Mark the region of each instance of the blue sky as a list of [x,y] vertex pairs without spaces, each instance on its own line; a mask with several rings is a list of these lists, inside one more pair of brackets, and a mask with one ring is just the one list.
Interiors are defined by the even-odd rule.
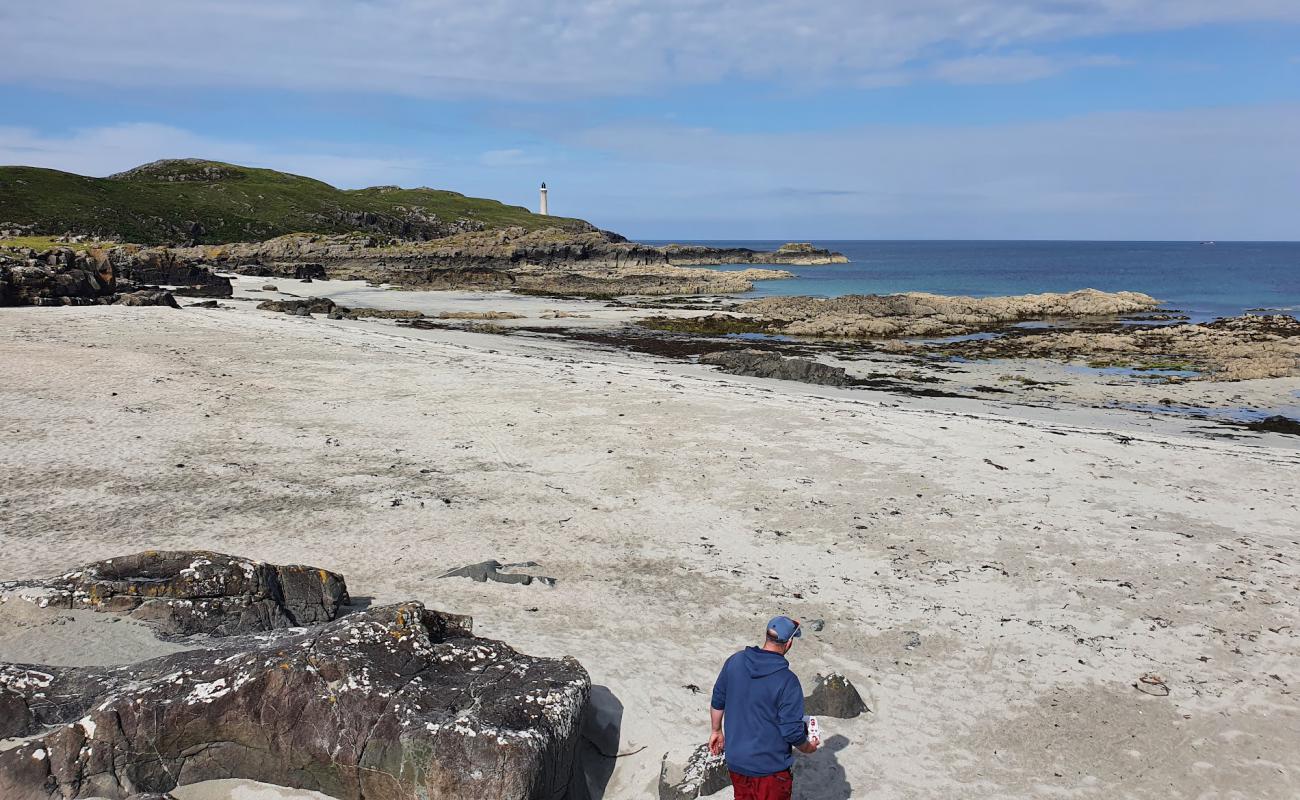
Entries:
[[535,207],[538,181],[551,185],[551,209],[637,238],[993,238],[1300,239],[1300,3],[1293,0],[825,0],[816,4],[757,0],[554,0],[547,2],[416,0],[114,0],[19,0],[0,6],[0,28],[12,32],[0,72],[0,163],[22,163],[102,176],[155,158],[197,156],[299,172],[348,188],[379,184],[428,185]]

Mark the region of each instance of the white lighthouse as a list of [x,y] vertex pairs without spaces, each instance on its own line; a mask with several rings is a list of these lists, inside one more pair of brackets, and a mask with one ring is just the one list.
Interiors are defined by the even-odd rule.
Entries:
[[548,208],[548,190],[545,182],[542,182],[540,189],[540,194],[539,215],[549,215]]

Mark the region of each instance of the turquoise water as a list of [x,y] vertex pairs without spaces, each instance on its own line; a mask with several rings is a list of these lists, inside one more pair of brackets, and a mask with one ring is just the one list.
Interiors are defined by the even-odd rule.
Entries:
[[[748,296],[865,294],[916,291],[978,296],[1007,295],[1092,288],[1108,291],[1130,290],[1148,293],[1198,320],[1264,308],[1300,315],[1300,242],[1221,242],[1213,244],[1190,242],[917,241],[819,241],[814,245],[844,253],[852,263],[812,267],[780,267],[796,274],[796,280],[760,281]],[[778,247],[781,241],[716,240],[690,243],[768,250]],[[752,265],[725,265],[718,269],[744,269]]]

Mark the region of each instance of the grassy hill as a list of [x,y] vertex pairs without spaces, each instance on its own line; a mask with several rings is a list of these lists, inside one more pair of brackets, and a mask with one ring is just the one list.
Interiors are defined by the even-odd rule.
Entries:
[[0,167],[0,230],[21,227],[33,234],[59,235],[66,232],[119,237],[127,241],[149,244],[186,240],[209,243],[259,240],[294,232],[337,233],[365,231],[417,239],[441,237],[459,230],[516,226],[532,229],[549,227],[591,231],[589,224],[577,219],[535,215],[525,208],[447,191],[422,188],[375,187],[358,190],[341,190],[317,180],[281,172],[195,159],[158,161],[106,178],[87,177],[54,170],[20,166]]

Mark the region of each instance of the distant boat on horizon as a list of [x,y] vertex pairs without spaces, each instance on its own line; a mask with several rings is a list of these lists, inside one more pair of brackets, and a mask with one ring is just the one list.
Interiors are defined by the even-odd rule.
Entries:
[[1206,246],[1212,246],[1216,244],[1216,242],[1212,240],[1207,240],[1209,241],[1201,241],[1200,244]]

